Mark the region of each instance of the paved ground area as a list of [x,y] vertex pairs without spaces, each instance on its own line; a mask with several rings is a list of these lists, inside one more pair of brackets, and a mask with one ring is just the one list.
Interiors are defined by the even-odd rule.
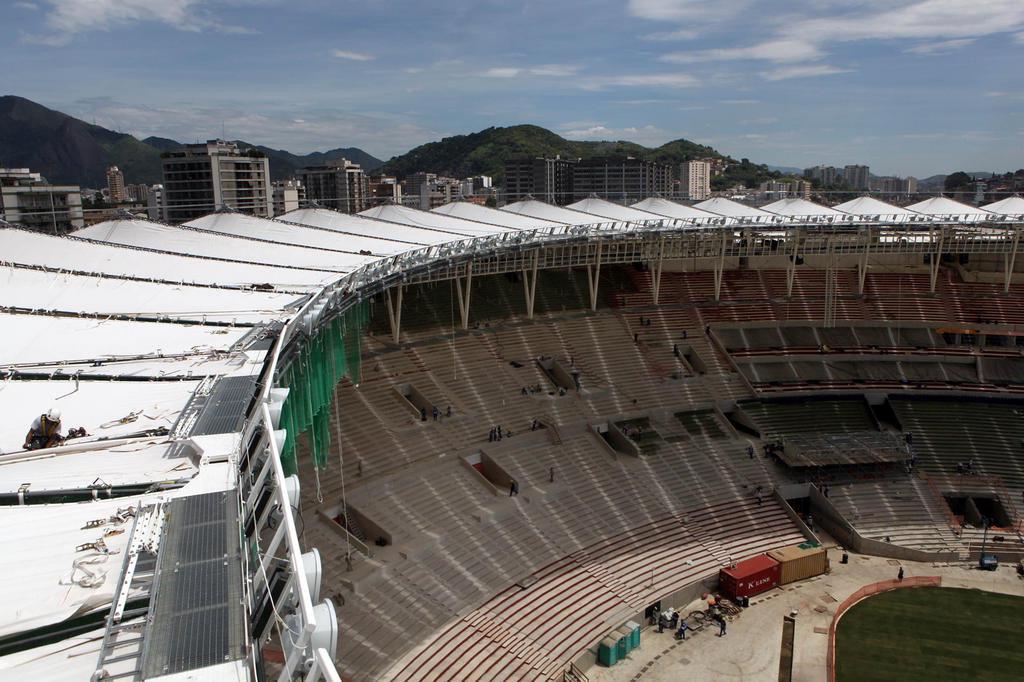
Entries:
[[1024,597],[973,590],[923,587],[883,593],[860,602],[843,615],[837,633],[837,682],[855,682],[868,679],[880,681],[1001,680],[1018,679],[1024,669],[1024,651],[1020,646],[1020,624],[1024,616]]
[[[836,605],[863,585],[896,577],[900,561],[852,554],[848,565],[839,564],[841,551],[832,548],[829,553],[832,570],[829,574],[776,589],[760,595],[728,625],[726,637],[718,637],[716,627],[688,634],[686,642],[677,642],[668,631],[658,635],[656,628],[644,628],[640,647],[612,668],[592,667],[585,671],[592,682],[708,680],[764,682],[777,679],[783,618],[793,610],[797,611],[793,679],[800,682],[823,682],[826,678],[827,633]],[[1005,565],[995,572],[981,572],[966,564],[960,565],[902,562],[907,576],[941,575],[944,587],[966,587],[1024,596],[1024,582],[1018,578],[1012,565]],[[701,603],[671,605],[684,613],[700,609]]]

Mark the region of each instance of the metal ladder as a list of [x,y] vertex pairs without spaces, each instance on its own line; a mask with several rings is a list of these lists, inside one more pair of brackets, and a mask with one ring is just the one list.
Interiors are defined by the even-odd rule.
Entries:
[[[140,509],[136,514],[121,572],[121,580],[114,595],[96,668],[91,680],[142,679],[142,667],[143,646],[153,592],[158,550],[164,521],[163,504],[159,502]],[[128,608],[129,598],[137,602],[144,599],[144,604]]]

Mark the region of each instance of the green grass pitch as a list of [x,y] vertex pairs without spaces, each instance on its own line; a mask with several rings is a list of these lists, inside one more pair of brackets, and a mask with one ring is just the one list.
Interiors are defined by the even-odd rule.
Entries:
[[854,606],[840,619],[836,637],[836,662],[837,682],[884,681],[890,680],[939,682],[945,680],[1024,680],[1024,598],[975,590],[922,587],[901,589],[871,597]]

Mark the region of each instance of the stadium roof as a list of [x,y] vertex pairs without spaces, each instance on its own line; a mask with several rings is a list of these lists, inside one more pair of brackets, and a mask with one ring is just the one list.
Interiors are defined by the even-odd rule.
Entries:
[[488,207],[465,201],[456,201],[435,208],[430,212],[471,220],[504,226],[512,229],[529,230],[547,227],[552,227],[560,223],[533,217],[521,215]]
[[774,222],[778,220],[778,216],[748,205],[742,204],[732,200],[720,197],[715,197],[695,204],[695,207],[716,214],[732,218],[749,220],[756,223],[763,223]]
[[1017,195],[1014,195],[981,207],[982,209],[995,214],[1011,216],[1020,216],[1024,215],[1024,199]]
[[316,207],[295,210],[279,216],[278,220],[290,223],[326,229],[344,234],[383,238],[399,242],[422,245],[429,245],[445,243],[450,241],[465,238],[464,234],[428,227],[419,227],[373,219],[365,216],[348,214],[326,208]]
[[510,230],[504,227],[411,208],[397,205],[383,205],[363,211],[359,215],[395,223],[420,227],[429,227],[445,230],[468,237],[492,235]]
[[718,222],[722,220],[722,216],[687,205],[659,197],[652,197],[631,205],[633,208],[674,219],[685,220],[690,220],[700,223]]
[[246,215],[235,215],[231,213],[219,212],[188,222],[187,226],[217,233],[262,240],[278,244],[286,244],[356,254],[367,251],[378,256],[394,255],[410,249],[410,243],[391,240],[383,237],[372,237],[349,234],[342,234],[329,230]]
[[784,198],[760,207],[762,211],[766,211],[791,218],[811,218],[844,219],[849,217],[842,212],[814,203],[802,198]]
[[922,216],[918,213],[882,201],[873,197],[863,196],[841,203],[833,208],[861,219],[874,221],[885,220],[899,222],[906,222]]
[[572,225],[589,224],[603,222],[607,222],[606,218],[559,206],[533,199],[526,199],[503,206],[500,210],[512,213],[529,216],[563,224]]
[[640,221],[659,220],[665,217],[633,207],[620,205],[597,197],[590,197],[568,205],[567,208],[580,211],[608,219],[626,221]]
[[104,242],[147,248],[170,253],[185,254],[235,261],[331,271],[345,273],[373,260],[372,256],[349,255],[322,251],[315,248],[281,245],[270,248],[265,242],[239,237],[162,224],[139,219],[118,219],[83,228],[73,233],[75,237]]
[[974,222],[987,220],[995,217],[986,210],[970,206],[946,197],[934,197],[910,205],[905,208],[925,215],[967,222]]

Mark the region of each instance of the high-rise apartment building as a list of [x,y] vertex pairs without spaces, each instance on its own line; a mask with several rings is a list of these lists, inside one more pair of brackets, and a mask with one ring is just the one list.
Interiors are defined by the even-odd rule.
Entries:
[[0,168],[0,219],[32,229],[60,235],[85,226],[80,186],[70,185],[50,185],[41,175],[26,168]]
[[305,206],[306,202],[305,188],[302,183],[294,179],[276,181],[272,183],[272,193],[273,215],[278,216]]
[[389,202],[396,204],[402,204],[403,198],[403,188],[395,176],[388,176],[380,175],[369,178],[369,184],[368,205],[374,206]]
[[341,158],[320,166],[315,166],[299,169],[296,173],[297,178],[305,188],[307,201],[348,213],[357,213],[368,208],[366,200],[369,192],[369,182],[360,165]]
[[813,181],[816,185],[823,186],[830,186],[835,185],[840,181],[842,174],[838,168],[832,166],[818,165],[804,170],[804,176]]
[[130,184],[125,186],[125,193],[127,201],[135,203],[146,203],[149,195],[149,186],[145,184]]
[[710,195],[710,183],[712,168],[710,163],[703,161],[687,161],[680,164],[680,193],[683,199],[698,200],[707,199]]
[[263,153],[253,149],[240,150],[236,144],[220,140],[212,140],[202,144],[188,145],[181,149],[162,153],[164,219],[173,223],[185,222],[202,216],[222,207],[229,207],[238,211],[268,218],[272,212],[269,161]]
[[573,194],[576,200],[584,199],[592,195],[615,201],[633,202],[658,194],[667,196],[671,194],[673,179],[672,167],[667,165],[630,157],[598,157],[582,160],[575,166],[573,174]]
[[514,159],[506,161],[504,169],[505,174],[504,187],[507,201],[517,201],[529,196],[547,203],[565,205],[573,202],[573,172],[578,162],[574,160],[559,158],[541,158]]
[[109,197],[110,202],[116,204],[125,202],[127,198],[124,176],[123,172],[116,166],[110,166],[106,172],[106,178]]
[[865,165],[846,165],[842,173],[843,183],[852,189],[857,190],[866,190],[870,189],[870,174],[869,167]]
[[162,184],[157,184],[150,187],[147,194],[147,212],[150,220],[162,220],[165,214],[163,188]]

